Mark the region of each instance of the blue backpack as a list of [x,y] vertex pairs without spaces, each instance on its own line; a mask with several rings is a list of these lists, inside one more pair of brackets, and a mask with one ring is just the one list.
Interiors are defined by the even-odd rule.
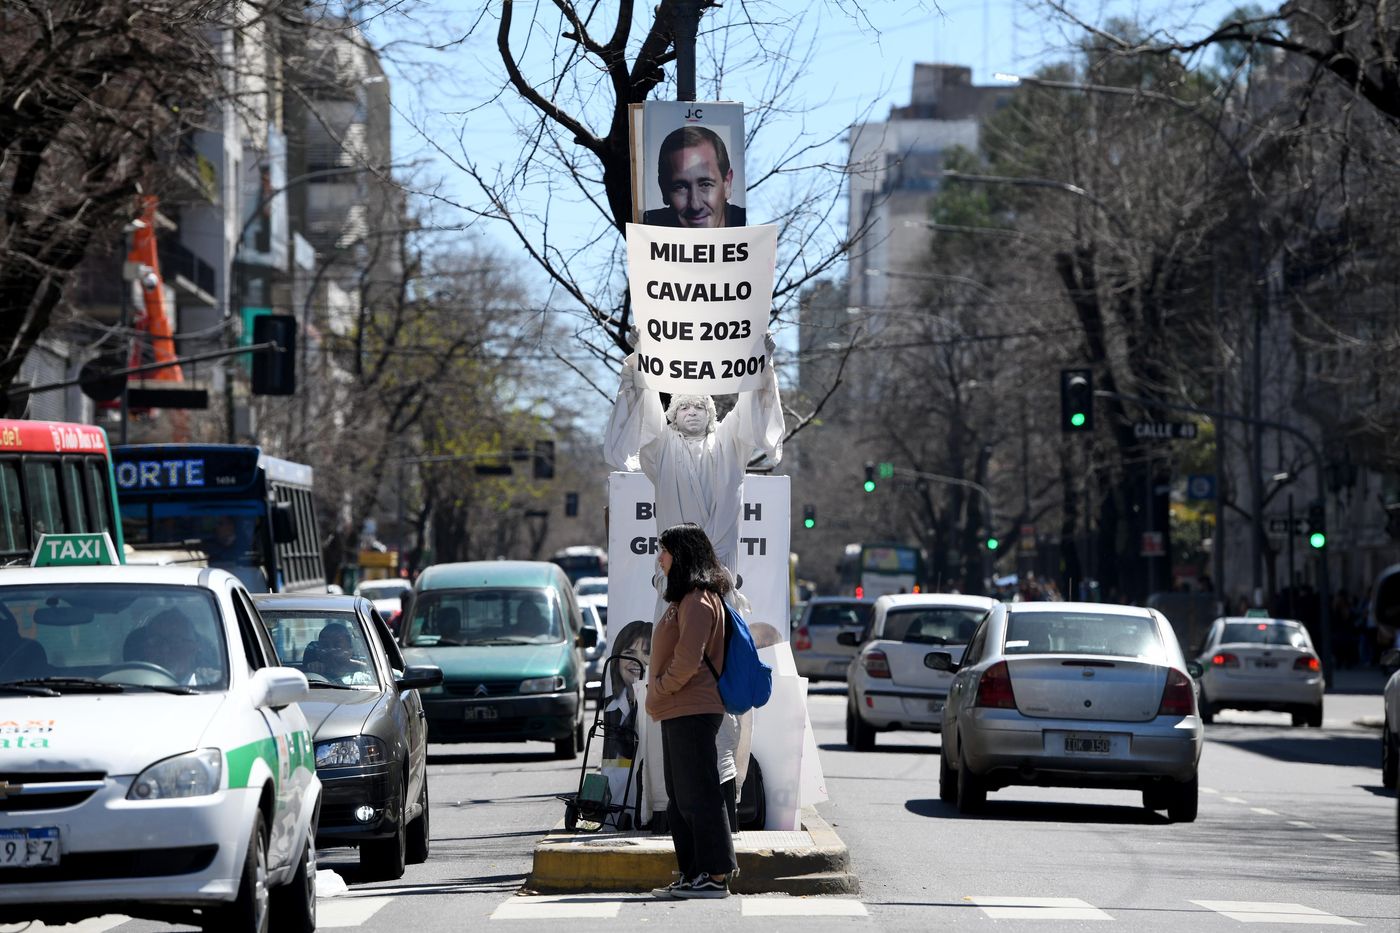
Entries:
[[711,673],[716,678],[720,695],[727,712],[739,715],[766,704],[772,694],[772,668],[761,660],[748,625],[739,613],[726,603],[725,654],[723,674],[719,674],[706,653],[704,660]]

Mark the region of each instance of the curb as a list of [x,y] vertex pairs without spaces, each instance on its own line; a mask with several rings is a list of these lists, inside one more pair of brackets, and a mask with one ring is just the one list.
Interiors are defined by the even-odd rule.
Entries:
[[[600,835],[567,832],[562,821],[535,846],[532,870],[521,893],[557,894],[600,891],[615,892],[647,891],[673,881],[676,868],[674,849],[669,835],[652,836],[635,832]],[[857,894],[859,882],[850,869],[849,850],[829,824],[811,807],[801,810],[801,831],[789,833],[741,833],[734,846],[739,869],[730,888],[734,894],[782,893],[792,895]]]

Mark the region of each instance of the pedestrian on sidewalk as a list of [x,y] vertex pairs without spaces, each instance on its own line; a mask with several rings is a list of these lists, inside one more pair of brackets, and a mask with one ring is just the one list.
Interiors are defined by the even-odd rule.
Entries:
[[736,867],[729,817],[718,768],[717,738],[725,713],[716,680],[705,660],[722,672],[724,660],[724,597],[731,589],[730,578],[703,529],[695,523],[683,523],[669,527],[660,535],[658,561],[666,576],[665,611],[653,630],[646,708],[650,717],[661,724],[664,782],[669,802],[666,809],[679,871],[678,880],[654,892],[659,896],[679,898],[720,898],[728,896],[728,878]]

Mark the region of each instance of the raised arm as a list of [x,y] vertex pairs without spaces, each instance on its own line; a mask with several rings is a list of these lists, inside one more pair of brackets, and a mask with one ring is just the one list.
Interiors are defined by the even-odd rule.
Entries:
[[735,406],[717,428],[717,438],[720,442],[747,447],[741,453],[745,461],[754,453],[761,452],[775,463],[781,460],[781,443],[785,427],[773,357],[776,344],[771,332],[765,335],[765,348],[769,361],[762,375],[762,385],[756,390],[739,393]]
[[616,470],[635,471],[640,470],[639,455],[641,449],[659,437],[665,429],[665,417],[658,394],[641,385],[633,352],[624,360],[616,400],[605,434],[603,452],[605,461]]

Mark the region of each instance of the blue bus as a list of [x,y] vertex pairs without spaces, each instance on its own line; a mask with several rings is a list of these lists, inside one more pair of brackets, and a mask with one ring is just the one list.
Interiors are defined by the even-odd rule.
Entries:
[[273,457],[254,446],[156,444],[115,446],[112,455],[124,540],[135,549],[159,547],[186,549],[207,560],[209,565],[231,570],[254,592],[326,592],[327,585],[312,494],[313,468]]

